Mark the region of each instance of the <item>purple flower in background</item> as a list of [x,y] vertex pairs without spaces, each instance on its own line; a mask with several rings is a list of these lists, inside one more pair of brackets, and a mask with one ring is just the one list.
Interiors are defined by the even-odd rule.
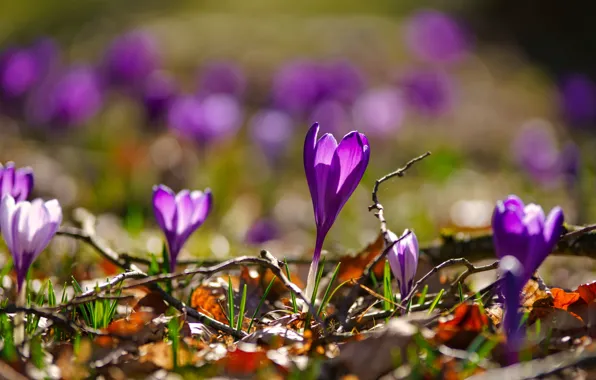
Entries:
[[21,291],[28,271],[32,263],[47,246],[56,233],[62,221],[62,210],[57,200],[51,200],[44,203],[40,198],[31,202],[25,201],[16,202],[12,195],[4,195],[0,207],[0,229],[6,244],[13,258],[14,265],[17,275],[17,291]]
[[558,162],[559,170],[564,177],[568,189],[571,189],[575,187],[579,180],[581,168],[581,153],[579,148],[574,142],[568,142],[562,150]]
[[501,288],[504,300],[505,314],[503,321],[503,330],[507,337],[507,359],[510,365],[518,362],[518,354],[524,339],[525,333],[523,326],[521,326],[522,316],[519,310],[521,293],[525,284],[524,269],[519,260],[513,256],[509,255],[501,258],[499,265],[499,269],[501,280]]
[[153,188],[153,207],[156,220],[159,226],[163,231],[166,238],[170,260],[170,272],[174,273],[176,265],[177,258],[183,246],[192,233],[204,223],[212,208],[212,194],[208,188],[205,192],[197,191],[182,190],[176,195],[171,189],[164,185],[160,185]]
[[166,73],[160,71],[156,71],[149,76],[143,86],[142,93],[142,101],[149,120],[154,121],[160,120],[167,112],[178,91],[177,85],[172,77]]
[[358,68],[347,60],[342,60],[327,64],[322,70],[320,81],[321,82],[320,96],[321,100],[332,100],[337,101],[345,105],[351,105],[356,99],[365,89],[365,81],[364,76]]
[[268,219],[263,218],[256,221],[254,223],[246,233],[245,240],[248,244],[257,245],[276,239],[279,235],[279,230],[275,221]]
[[513,195],[511,195],[503,201],[498,201],[494,210],[492,218],[493,240],[497,257],[501,259],[509,255],[518,259],[523,267],[523,275],[520,280],[525,284],[554,248],[563,230],[564,215],[560,207],[554,207],[546,217],[540,205],[532,204],[524,205],[521,199]]
[[31,168],[27,167],[15,169],[15,166],[13,162],[9,162],[4,166],[0,165],[0,200],[5,195],[9,195],[17,202],[26,200],[31,192],[34,182],[34,177]]
[[356,102],[352,110],[355,124],[360,129],[370,134],[382,137],[387,136],[399,129],[403,121],[405,114],[405,107],[403,99],[399,92],[391,88],[377,88],[364,93]]
[[242,96],[246,88],[246,79],[241,68],[230,62],[212,62],[204,67],[199,77],[199,83],[198,96],[203,97],[212,94],[227,94],[238,98]]
[[452,109],[455,102],[455,87],[451,77],[446,73],[442,71],[432,70],[416,70],[404,75],[400,82],[400,86],[403,90],[408,105],[420,113],[429,116],[439,116],[448,113]]
[[342,103],[334,100],[325,100],[316,105],[310,117],[310,120],[316,120],[321,125],[322,125],[326,132],[335,133],[344,133],[347,131],[351,130],[352,123],[348,113]]
[[98,113],[102,105],[103,97],[100,79],[95,70],[85,66],[77,66],[70,69],[58,77],[43,93],[43,100],[36,106],[40,109],[34,110],[36,115],[40,116],[40,121],[47,122],[59,126],[74,126],[81,125],[87,122]]
[[[417,270],[419,254],[417,237],[413,232],[406,229],[402,235],[402,239],[391,248],[387,256],[391,269],[398,283],[402,300],[410,293]],[[388,231],[392,243],[397,241],[398,237],[392,231]]]
[[578,125],[593,124],[596,120],[596,86],[590,78],[582,74],[572,74],[562,79],[559,84],[559,105],[566,120],[572,124]]
[[308,61],[296,61],[282,67],[276,74],[273,80],[273,84],[272,93],[274,105],[294,116],[302,116],[308,113],[312,109],[319,99],[321,87],[321,71],[319,66],[312,62]]
[[260,148],[268,160],[273,164],[285,150],[293,135],[294,131],[294,126],[292,118],[283,111],[273,110],[262,110],[253,116],[249,123],[249,131],[253,140]]
[[531,177],[534,180],[545,185],[553,183],[559,174],[558,162],[559,158],[559,152],[553,129],[549,123],[540,119],[533,119],[524,123],[521,128],[513,143],[513,154],[517,162]]
[[242,111],[240,105],[236,99],[228,95],[218,94],[208,96],[202,100],[197,99],[196,97],[188,96],[181,97],[174,101],[169,110],[168,115],[168,125],[182,135],[189,137],[200,143],[205,143],[226,138],[236,133],[240,127],[242,122]]
[[307,133],[304,146],[304,166],[313,205],[314,215],[317,232],[315,248],[312,263],[310,267],[306,291],[307,297],[311,297],[324,240],[339,213],[360,182],[367,167],[370,155],[370,147],[366,136],[356,131],[349,132],[338,144],[332,134],[325,134],[317,141],[319,126],[316,122]]
[[407,23],[405,33],[406,42],[409,49],[420,59],[428,62],[439,63],[448,63],[460,61],[470,49],[470,39],[467,33],[457,21],[452,17],[439,11],[433,10],[421,10],[414,14]]
[[113,40],[105,55],[104,62],[104,66],[107,78],[113,84],[121,86],[137,87],[142,84],[147,77],[160,66],[160,55],[157,42],[151,34],[143,31],[132,31]]

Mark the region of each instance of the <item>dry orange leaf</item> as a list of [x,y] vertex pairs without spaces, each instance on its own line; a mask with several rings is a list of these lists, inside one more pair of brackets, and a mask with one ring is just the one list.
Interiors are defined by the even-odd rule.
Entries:
[[268,358],[266,353],[262,351],[245,351],[239,348],[230,352],[223,358],[218,361],[218,364],[224,367],[228,375],[241,376],[254,376],[256,371],[267,366],[272,363]]
[[126,318],[119,319],[114,321],[108,325],[106,329],[108,333],[124,336],[129,336],[137,334],[142,328],[154,318],[154,314],[151,312],[146,312],[143,311],[139,312],[133,312]]
[[585,302],[589,304],[590,303],[596,299],[596,281],[594,282],[580,285],[577,289],[576,292],[580,294],[579,295]]
[[[384,239],[382,234],[379,234],[376,240],[355,256],[345,256],[340,259],[341,264],[338,276],[339,282],[343,282],[352,279],[356,279],[361,277],[366,266],[378,255],[384,250]],[[384,262],[382,259],[373,269],[375,276],[379,277],[383,276]]]
[[227,324],[228,323],[228,319],[224,311],[221,306],[221,302],[225,301],[224,291],[223,288],[217,288],[201,286],[194,290],[191,296],[191,306],[198,311],[207,315],[215,319],[220,322]]
[[551,292],[553,296],[553,307],[565,310],[571,305],[578,301],[580,298],[580,294],[575,292],[566,292],[562,289],[556,288],[551,288]]
[[451,318],[440,320],[438,325],[436,337],[440,342],[445,343],[461,337],[462,342],[456,346],[462,345],[467,346],[466,342],[471,341],[474,337],[488,326],[489,320],[487,315],[481,311],[480,307],[476,304],[465,303],[457,306]]

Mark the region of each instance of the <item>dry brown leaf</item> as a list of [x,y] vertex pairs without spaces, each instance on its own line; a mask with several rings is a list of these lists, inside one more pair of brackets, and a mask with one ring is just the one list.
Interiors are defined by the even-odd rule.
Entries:
[[191,306],[198,311],[207,315],[215,319],[220,322],[227,324],[229,323],[226,314],[222,308],[221,304],[225,301],[225,290],[221,287],[209,287],[202,285],[194,290],[191,296]]
[[477,304],[464,303],[459,305],[452,314],[446,317],[442,317],[439,321],[435,337],[438,343],[442,343],[454,348],[466,349],[475,337],[489,326],[489,318],[480,308]]
[[[159,342],[146,344],[139,347],[140,361],[142,363],[151,363],[159,367],[169,370],[173,369],[173,356],[171,343],[161,341]],[[179,366],[182,366],[194,363],[196,359],[190,351],[186,347],[184,343],[181,343],[177,352],[177,361]]]
[[[376,240],[372,243],[368,245],[365,249],[354,256],[345,256],[339,259],[341,264],[338,276],[339,283],[352,279],[357,279],[361,277],[366,266],[377,256],[381,253],[384,247],[384,239],[382,234],[379,234]],[[384,266],[384,262],[382,259],[373,269],[375,276],[380,277],[383,275]]]

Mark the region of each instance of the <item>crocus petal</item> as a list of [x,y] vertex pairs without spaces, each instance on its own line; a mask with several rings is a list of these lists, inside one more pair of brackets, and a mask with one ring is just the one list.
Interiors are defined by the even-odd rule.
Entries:
[[505,316],[503,322],[503,328],[507,336],[507,344],[510,351],[516,352],[519,348],[523,335],[523,330],[520,329],[521,319],[521,314],[519,311],[519,305],[520,297],[523,286],[523,281],[520,281],[523,276],[524,269],[521,263],[513,256],[506,256],[500,260],[499,268],[501,273],[503,294],[505,301]]
[[[337,190],[337,212],[338,214],[357,187],[361,180],[368,165],[370,154],[370,149],[367,138],[363,135],[355,132],[355,134],[357,145],[355,146],[351,145],[350,149],[359,149],[361,153],[354,156],[360,156],[359,161],[353,166],[350,165],[353,163],[346,160],[342,162],[339,153],[337,155],[341,165],[346,165],[347,167],[351,166],[350,170],[344,169],[344,166],[340,166],[341,175],[347,175]],[[347,156],[344,152],[343,154]]]
[[176,210],[176,206],[175,195],[171,189],[164,185],[160,185],[153,188],[153,203],[154,213],[158,224],[162,230],[169,231],[174,229],[174,218]]
[[362,135],[355,131],[354,131],[347,134],[341,141],[337,147],[336,153],[339,158],[340,164],[340,176],[338,186],[338,190],[343,186],[346,180],[353,171],[359,166],[368,150],[368,146],[363,144]]
[[[400,281],[402,272],[401,268],[401,264],[398,257],[398,249],[397,244],[394,244],[389,252],[388,251],[387,257],[392,271],[397,280]],[[390,241],[393,242],[397,241],[398,239],[397,235],[391,231],[386,232],[390,236]]]
[[338,146],[336,139],[331,134],[327,133],[322,136],[317,143],[315,148],[314,165],[315,167],[320,164],[329,165],[331,164],[336,150]]
[[200,191],[194,191],[190,194],[193,201],[193,205],[194,211],[192,217],[192,224],[197,228],[205,221],[212,208],[213,201],[212,196],[210,189],[206,189],[204,193]]
[[0,176],[0,194],[10,194],[14,196],[13,191],[15,180],[15,170],[13,162],[9,162],[5,167],[2,172]]
[[549,214],[546,219],[544,226],[544,237],[546,244],[547,249],[550,251],[554,248],[560,237],[563,229],[564,216],[563,211],[560,207],[557,206],[551,210]]
[[1,231],[7,246],[12,255],[15,266],[19,265],[20,258],[14,254],[13,246],[12,231],[12,225],[14,213],[16,209],[15,199],[9,194],[5,194],[1,201],[0,210],[0,231]]
[[30,192],[33,187],[34,181],[33,173],[31,168],[21,168],[16,171],[13,193],[18,202],[19,201],[26,200]]
[[193,202],[191,198],[189,190],[183,190],[177,194],[175,198],[176,204],[176,233],[181,234],[190,227],[193,211]]
[[63,218],[62,210],[59,203],[56,199],[52,199],[54,200],[46,201],[45,203],[45,207],[48,213],[50,221],[57,226],[59,226],[62,222],[62,216]]
[[316,210],[318,207],[317,185],[314,161],[317,142],[317,137],[319,129],[319,123],[314,123],[309,130],[305,139],[303,157],[305,173],[314,208]]

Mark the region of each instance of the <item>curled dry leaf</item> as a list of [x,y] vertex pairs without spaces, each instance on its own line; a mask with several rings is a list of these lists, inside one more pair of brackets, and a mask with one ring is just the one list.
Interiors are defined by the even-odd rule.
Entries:
[[228,319],[221,305],[225,300],[224,291],[222,287],[210,287],[203,285],[194,290],[191,296],[191,306],[198,311],[207,315],[223,323],[228,324]]

